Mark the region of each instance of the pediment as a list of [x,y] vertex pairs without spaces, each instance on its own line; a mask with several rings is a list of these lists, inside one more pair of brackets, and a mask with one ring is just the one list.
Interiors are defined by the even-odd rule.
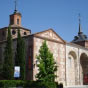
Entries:
[[65,43],[65,42],[53,29],[50,29],[46,30],[42,32],[36,33],[35,36],[36,36],[48,39],[56,41],[63,43]]

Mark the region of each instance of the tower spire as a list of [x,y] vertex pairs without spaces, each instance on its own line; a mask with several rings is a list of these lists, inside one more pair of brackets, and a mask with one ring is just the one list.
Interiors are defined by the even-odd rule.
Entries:
[[14,13],[18,12],[17,11],[17,0],[15,0],[15,8]]
[[81,34],[82,32],[81,25],[80,14],[79,12],[79,30],[78,34]]

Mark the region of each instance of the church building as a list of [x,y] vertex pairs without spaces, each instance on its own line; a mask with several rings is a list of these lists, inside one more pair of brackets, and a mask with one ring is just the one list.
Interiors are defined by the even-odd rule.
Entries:
[[[13,44],[14,58],[15,56],[16,51],[17,35],[17,30],[20,29],[21,36],[23,37],[26,45],[26,59],[25,57],[26,63],[26,79],[29,80],[36,80],[35,76],[38,72],[37,63],[36,55],[40,54],[39,53],[40,46],[41,46],[43,41],[46,40],[48,47],[53,54],[55,61],[57,65],[58,66],[57,71],[55,74],[57,75],[56,82],[61,83],[62,83],[66,86],[79,85],[88,85],[88,37],[83,33],[81,28],[80,19],[79,20],[79,28],[78,35],[73,38],[72,42],[68,42],[61,38],[54,30],[55,29],[48,29],[38,33],[32,34],[30,29],[25,28],[22,26],[21,21],[22,16],[20,12],[19,12],[15,9],[13,13],[13,14],[10,15],[9,24],[11,27],[11,32],[13,40]],[[7,27],[0,28],[0,64],[2,64],[4,59],[4,55],[3,55],[6,42],[7,35],[7,31],[9,26]]]

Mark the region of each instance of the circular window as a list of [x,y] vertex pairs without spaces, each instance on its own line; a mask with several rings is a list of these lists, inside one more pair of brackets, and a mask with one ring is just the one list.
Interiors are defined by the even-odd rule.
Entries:
[[25,33],[24,31],[24,35],[27,35],[26,31]]
[[12,30],[12,34],[15,35],[16,33],[16,31],[14,30]]

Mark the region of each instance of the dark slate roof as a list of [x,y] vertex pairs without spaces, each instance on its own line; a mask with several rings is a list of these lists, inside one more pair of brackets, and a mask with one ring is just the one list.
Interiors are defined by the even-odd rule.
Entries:
[[74,43],[75,42],[85,41],[88,40],[88,39],[87,35],[83,34],[83,31],[82,33],[80,22],[79,25],[79,31],[77,36],[75,36],[72,42]]
[[75,42],[84,41],[88,40],[88,37],[82,33],[80,34],[77,35],[79,36],[75,36],[73,41],[71,42]]

